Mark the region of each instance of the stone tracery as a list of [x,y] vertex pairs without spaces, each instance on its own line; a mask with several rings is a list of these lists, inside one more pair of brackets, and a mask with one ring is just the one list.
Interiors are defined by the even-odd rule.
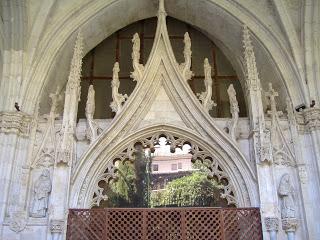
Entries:
[[104,190],[100,185],[102,182],[106,183],[102,185],[108,185],[110,180],[114,179],[116,177],[115,173],[117,170],[115,163],[118,161],[132,161],[136,153],[136,145],[139,144],[145,148],[149,148],[153,153],[155,145],[159,143],[160,136],[166,138],[166,143],[170,145],[171,152],[174,152],[176,148],[182,148],[185,144],[189,144],[191,146],[190,151],[192,155],[192,161],[199,161],[210,170],[209,177],[217,179],[219,183],[223,182],[223,186],[221,190],[221,198],[226,199],[229,206],[230,205],[237,205],[234,189],[232,185],[231,180],[222,169],[219,165],[217,159],[208,152],[192,142],[192,140],[186,139],[182,137],[168,133],[164,132],[160,132],[155,134],[150,137],[139,139],[133,142],[124,150],[120,153],[116,154],[109,163],[107,168],[104,173],[99,176],[96,181],[96,185],[94,191],[94,195],[91,201],[90,206],[99,206],[101,201],[109,199]]

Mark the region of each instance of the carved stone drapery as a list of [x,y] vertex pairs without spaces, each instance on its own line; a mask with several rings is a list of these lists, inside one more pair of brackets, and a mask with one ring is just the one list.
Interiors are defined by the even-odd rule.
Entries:
[[36,218],[41,218],[46,217],[47,212],[48,208],[49,193],[51,192],[51,185],[50,174],[49,170],[45,169],[46,170],[43,170],[40,177],[35,181],[33,189],[33,199],[31,203],[30,212],[30,216]]
[[194,74],[191,70],[191,58],[192,54],[191,47],[191,40],[187,31],[184,35],[184,49],[183,53],[184,57],[184,63],[181,63],[179,67],[180,67],[181,73],[185,80],[187,81],[191,79],[194,75]]
[[282,219],[289,218],[296,218],[296,209],[295,202],[294,197],[295,199],[295,193],[289,174],[284,174],[281,178],[278,190],[279,197],[281,198],[281,217]]
[[21,112],[0,112],[0,132],[7,133],[7,134],[12,133],[25,137],[29,136],[32,119],[32,116],[26,114]]
[[99,186],[101,181],[106,183],[101,185],[107,185],[111,179],[115,178],[115,174],[116,168],[114,163],[118,161],[129,161],[133,160],[136,152],[136,148],[135,147],[137,143],[146,148],[150,148],[151,152],[154,152],[155,146],[159,141],[160,137],[164,137],[166,141],[168,145],[169,143],[171,152],[174,152],[177,147],[182,148],[185,144],[189,144],[191,146],[190,151],[192,155],[192,161],[200,161],[210,170],[209,177],[214,177],[222,184],[220,197],[226,199],[228,205],[237,205],[234,188],[231,183],[230,179],[223,170],[214,157],[210,155],[210,153],[204,150],[200,147],[189,140],[164,132],[160,132],[150,137],[141,139],[134,141],[125,149],[120,153],[116,154],[113,158],[109,163],[105,172],[101,174],[95,182],[96,182],[94,193],[90,206],[99,206],[100,202],[109,198],[105,193],[105,189]]
[[235,142],[236,140],[236,133],[239,116],[239,107],[238,102],[236,96],[236,92],[233,86],[233,84],[230,84],[227,91],[228,93],[230,105],[230,111],[232,118],[232,119],[229,125],[229,133],[231,137]]
[[117,61],[114,65],[113,70],[113,78],[111,83],[112,91],[112,97],[113,101],[111,102],[110,106],[113,112],[118,113],[120,112],[124,103],[128,98],[127,94],[123,94],[125,95],[119,93],[120,80],[119,79],[119,70],[120,72],[119,64]]
[[205,58],[204,63],[204,73],[205,77],[204,81],[205,85],[205,91],[200,94],[198,92],[197,95],[198,97],[205,109],[209,112],[212,108],[212,107],[217,105],[216,104],[211,98],[212,98],[212,84],[211,69],[212,69],[207,58]]
[[90,85],[88,91],[87,101],[86,104],[85,113],[87,121],[86,136],[87,138],[90,142],[91,143],[96,139],[98,135],[99,127],[97,123],[94,119],[95,107],[95,91],[93,85]]
[[139,82],[142,78],[144,70],[144,68],[143,64],[140,64],[140,38],[138,33],[136,33],[133,35],[132,44],[133,42],[132,55],[133,67],[134,71],[132,72],[131,73],[130,77],[134,79],[132,80]]

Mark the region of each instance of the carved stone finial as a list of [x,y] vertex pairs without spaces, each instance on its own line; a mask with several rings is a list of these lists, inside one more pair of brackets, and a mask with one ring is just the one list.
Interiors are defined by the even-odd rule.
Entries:
[[191,47],[191,40],[187,31],[184,35],[184,52],[183,50],[184,58],[184,63],[181,63],[180,65],[180,69],[183,76],[186,81],[190,80],[194,75],[192,71],[191,70],[191,58],[192,54]]
[[111,83],[112,91],[112,96],[113,100],[110,105],[111,108],[113,112],[118,113],[120,112],[124,103],[128,98],[127,94],[121,94],[118,92],[120,84],[119,75],[120,67],[119,69],[119,64],[117,61],[114,65],[113,72],[113,79]]
[[133,67],[134,71],[132,72],[131,73],[130,77],[133,78],[134,81],[140,81],[142,78],[144,70],[144,66],[141,64],[140,63],[140,38],[138,33],[135,33],[133,36],[132,42],[133,44],[132,53]]
[[205,92],[200,93],[202,94],[197,93],[197,95],[199,99],[203,105],[205,109],[209,112],[212,108],[212,107],[217,105],[216,104],[211,98],[212,98],[212,84],[211,69],[212,69],[207,58],[205,58],[204,63],[204,69],[205,81],[204,79],[205,84],[205,88],[206,88]]
[[275,98],[279,96],[278,92],[275,91],[272,86],[272,83],[269,83],[269,90],[266,94],[267,98],[269,99],[271,110],[267,112],[273,117],[271,118],[275,118],[282,115],[284,113],[281,111],[277,111],[276,103]]
[[243,31],[243,37],[244,57],[244,61],[246,77],[246,84],[247,90],[256,90],[260,89],[260,82],[256,65],[256,61],[252,43],[249,30],[247,26],[245,25],[244,24]]
[[236,140],[236,133],[239,116],[239,109],[238,102],[236,96],[236,92],[233,86],[233,84],[230,84],[227,91],[228,93],[230,105],[230,112],[232,116],[232,119],[230,123],[229,132],[230,135],[233,140]]
[[87,138],[90,142],[91,143],[97,138],[99,129],[100,129],[98,125],[94,120],[95,106],[95,91],[93,85],[90,85],[88,91],[88,93],[86,105],[85,112],[87,120],[87,124],[86,135]]

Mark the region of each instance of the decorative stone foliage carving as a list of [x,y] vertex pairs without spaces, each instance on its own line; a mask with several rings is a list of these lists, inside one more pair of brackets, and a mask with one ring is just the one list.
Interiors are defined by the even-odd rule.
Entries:
[[145,148],[149,148],[151,152],[155,152],[155,145],[159,143],[160,137],[165,137],[168,145],[170,145],[170,151],[174,152],[177,147],[182,148],[185,144],[189,144],[191,146],[190,151],[192,155],[192,161],[201,161],[210,171],[209,177],[216,178],[223,185],[221,188],[221,198],[227,199],[227,205],[237,205],[235,196],[235,192],[230,179],[226,174],[218,163],[217,160],[206,151],[189,140],[164,132],[160,132],[147,138],[139,139],[130,143],[129,146],[120,153],[116,154],[113,158],[109,163],[105,172],[98,177],[94,191],[94,194],[90,206],[98,206],[102,200],[107,200],[108,198],[105,192],[104,188],[100,187],[102,185],[107,185],[111,179],[115,179],[115,173],[117,170],[114,163],[118,161],[133,161],[136,151],[136,145],[139,144]]
[[260,82],[256,65],[256,61],[254,52],[251,39],[250,37],[250,33],[248,27],[245,25],[243,29],[243,36],[244,56],[244,60],[246,79],[246,87],[247,89],[256,90],[260,89]]
[[287,233],[290,232],[295,232],[298,226],[298,219],[294,218],[284,218],[286,219],[282,219],[282,226],[283,230],[287,232]]
[[30,127],[32,119],[32,117],[31,116],[21,112],[0,112],[0,132],[7,133],[7,134],[11,133],[23,136],[25,137],[29,135],[30,131]]
[[16,211],[18,212],[14,212],[10,218],[9,222],[9,226],[11,230],[17,233],[22,231],[26,228],[27,220],[27,213],[24,211]]
[[230,112],[232,116],[232,119],[229,125],[229,133],[231,137],[235,142],[236,140],[236,133],[239,116],[239,109],[238,102],[236,96],[236,92],[233,86],[233,84],[230,84],[227,91],[228,93],[230,105]]
[[30,216],[36,218],[41,218],[46,217],[46,214],[48,209],[48,205],[49,195],[51,191],[51,186],[52,184],[50,178],[50,173],[48,169],[44,169],[41,174],[39,178],[35,181],[33,188],[33,198],[30,209]]
[[273,84],[269,83],[269,90],[266,94],[266,95],[269,100],[270,105],[271,109],[268,113],[271,117],[272,121],[271,122],[271,137],[273,153],[273,160],[275,164],[290,166],[294,166],[295,165],[294,156],[294,152],[293,154],[291,143],[288,142],[281,127],[279,117],[283,115],[283,111],[277,111],[275,98],[276,96],[277,98],[278,94],[272,87],[272,85]]
[[266,230],[269,231],[278,231],[279,227],[279,219],[276,217],[267,217],[264,219]]
[[87,121],[86,136],[87,138],[90,142],[91,143],[96,139],[99,133],[100,127],[99,129],[98,123],[94,120],[95,104],[95,91],[93,85],[90,85],[88,91],[87,101],[86,104],[85,113]]
[[119,64],[117,61],[114,65],[113,70],[113,78],[111,83],[112,91],[112,96],[113,100],[110,105],[111,108],[113,112],[118,113],[120,112],[124,103],[128,98],[127,94],[121,94],[118,92],[120,84],[119,75],[120,67],[119,69]]
[[290,178],[289,174],[284,174],[281,178],[278,190],[278,193],[281,199],[281,218],[283,219],[292,218],[296,218],[296,214],[295,199],[294,201],[295,195],[295,191]]
[[194,74],[191,70],[191,58],[192,54],[191,47],[191,40],[187,31],[184,35],[184,49],[183,53],[184,57],[184,63],[182,63],[180,64],[180,68],[182,75],[186,81],[191,79],[194,75]]
[[303,111],[303,115],[305,120],[305,124],[308,130],[311,131],[319,130],[320,128],[320,108],[317,108],[313,107],[315,108],[310,108],[306,109]]
[[197,95],[198,97],[205,109],[209,112],[212,108],[212,107],[217,105],[216,104],[211,98],[212,98],[212,84],[211,69],[212,69],[207,58],[205,58],[204,63],[204,71],[205,79],[204,81],[206,90],[200,94],[198,92]]
[[133,67],[134,71],[132,72],[131,73],[130,77],[134,79],[132,80],[139,82],[142,78],[144,70],[144,68],[143,64],[140,64],[140,38],[138,33],[135,33],[132,40],[133,45],[132,52]]

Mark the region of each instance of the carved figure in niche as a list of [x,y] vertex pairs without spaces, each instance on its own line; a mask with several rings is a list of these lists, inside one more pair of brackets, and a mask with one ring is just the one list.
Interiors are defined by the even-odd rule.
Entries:
[[211,69],[212,69],[207,58],[205,58],[204,63],[204,71],[205,79],[204,81],[206,90],[200,94],[198,92],[197,95],[198,97],[201,102],[206,110],[209,111],[211,110],[213,106],[216,106],[216,103],[211,99],[212,97],[212,84]]
[[113,70],[113,79],[111,83],[112,89],[112,96],[113,100],[110,105],[111,108],[113,112],[119,113],[122,108],[123,104],[128,98],[127,94],[121,94],[118,92],[120,84],[119,77],[119,70],[120,72],[119,64],[117,61],[114,65]]
[[51,186],[50,173],[48,169],[44,169],[41,174],[40,176],[35,182],[33,189],[33,198],[32,203],[30,209],[30,216],[36,218],[41,218],[46,217],[48,206],[49,193],[51,192]]
[[294,203],[295,192],[291,182],[289,174],[284,174],[281,178],[278,190],[278,193],[281,199],[281,217],[282,219],[289,218],[295,218],[296,216],[295,201]]
[[141,80],[143,73],[144,67],[141,63],[140,65],[140,39],[138,33],[135,33],[133,36],[132,42],[133,42],[132,54],[133,66],[134,71],[132,72],[131,73],[130,77],[132,77],[134,81],[138,81]]
[[191,58],[192,54],[191,47],[191,40],[187,31],[184,35],[184,49],[183,54],[184,52],[184,58],[185,62],[181,64],[180,63],[180,68],[182,72],[182,74],[185,79],[186,80],[190,80],[194,75],[192,71],[190,70],[191,66]]
[[95,109],[95,92],[93,86],[94,85],[90,85],[88,91],[87,101],[85,110],[87,121],[87,125],[86,134],[87,140],[88,138],[91,144],[96,138],[97,138],[99,130],[100,130],[98,124],[93,120]]
[[230,112],[232,116],[232,120],[230,124],[229,131],[230,135],[233,140],[236,140],[236,130],[239,117],[239,109],[238,102],[236,96],[236,92],[233,86],[233,84],[230,84],[227,91],[228,93],[230,105]]

